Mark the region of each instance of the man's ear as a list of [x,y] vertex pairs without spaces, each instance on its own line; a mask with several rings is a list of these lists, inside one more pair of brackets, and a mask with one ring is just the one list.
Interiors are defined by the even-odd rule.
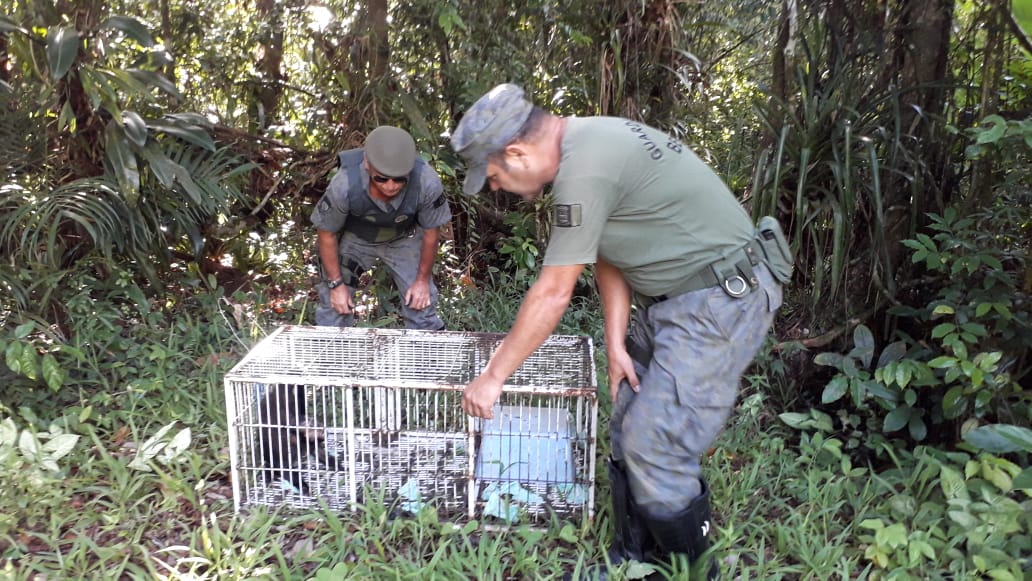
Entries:
[[504,151],[503,149],[506,158],[511,159],[515,159],[524,158],[528,153],[528,149],[525,144],[518,142],[513,142],[504,147]]

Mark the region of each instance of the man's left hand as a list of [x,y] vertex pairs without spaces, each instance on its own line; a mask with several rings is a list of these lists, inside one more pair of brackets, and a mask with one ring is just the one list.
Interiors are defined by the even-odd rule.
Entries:
[[420,310],[424,309],[430,305],[430,297],[429,282],[416,280],[410,287],[406,293],[405,300],[406,305],[415,310]]
[[461,408],[469,415],[486,419],[493,419],[493,414],[492,408],[499,398],[503,389],[503,382],[494,380],[482,374],[466,386],[462,398]]

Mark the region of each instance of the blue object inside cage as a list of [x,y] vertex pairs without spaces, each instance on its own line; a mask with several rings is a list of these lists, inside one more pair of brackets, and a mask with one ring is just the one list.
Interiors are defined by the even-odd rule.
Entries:
[[514,406],[498,406],[493,418],[484,422],[480,448],[476,461],[476,477],[483,481],[509,481],[551,483],[566,483],[574,481],[573,467],[572,435],[570,429],[569,412],[564,409]]

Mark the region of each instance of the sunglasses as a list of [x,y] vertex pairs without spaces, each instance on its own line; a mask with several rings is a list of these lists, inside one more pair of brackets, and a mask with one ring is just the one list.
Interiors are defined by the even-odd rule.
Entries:
[[379,184],[384,184],[390,181],[403,185],[407,183],[409,177],[405,176],[395,177],[375,174],[371,174],[371,179],[375,182]]

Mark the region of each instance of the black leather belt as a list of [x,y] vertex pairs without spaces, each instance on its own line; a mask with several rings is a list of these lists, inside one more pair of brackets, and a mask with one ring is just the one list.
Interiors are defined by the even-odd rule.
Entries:
[[747,294],[759,284],[753,268],[762,261],[763,253],[759,241],[754,239],[743,247],[701,269],[674,290],[665,294],[654,296],[637,295],[638,301],[644,306],[649,306],[689,292],[717,286],[721,287],[728,296],[739,298]]

